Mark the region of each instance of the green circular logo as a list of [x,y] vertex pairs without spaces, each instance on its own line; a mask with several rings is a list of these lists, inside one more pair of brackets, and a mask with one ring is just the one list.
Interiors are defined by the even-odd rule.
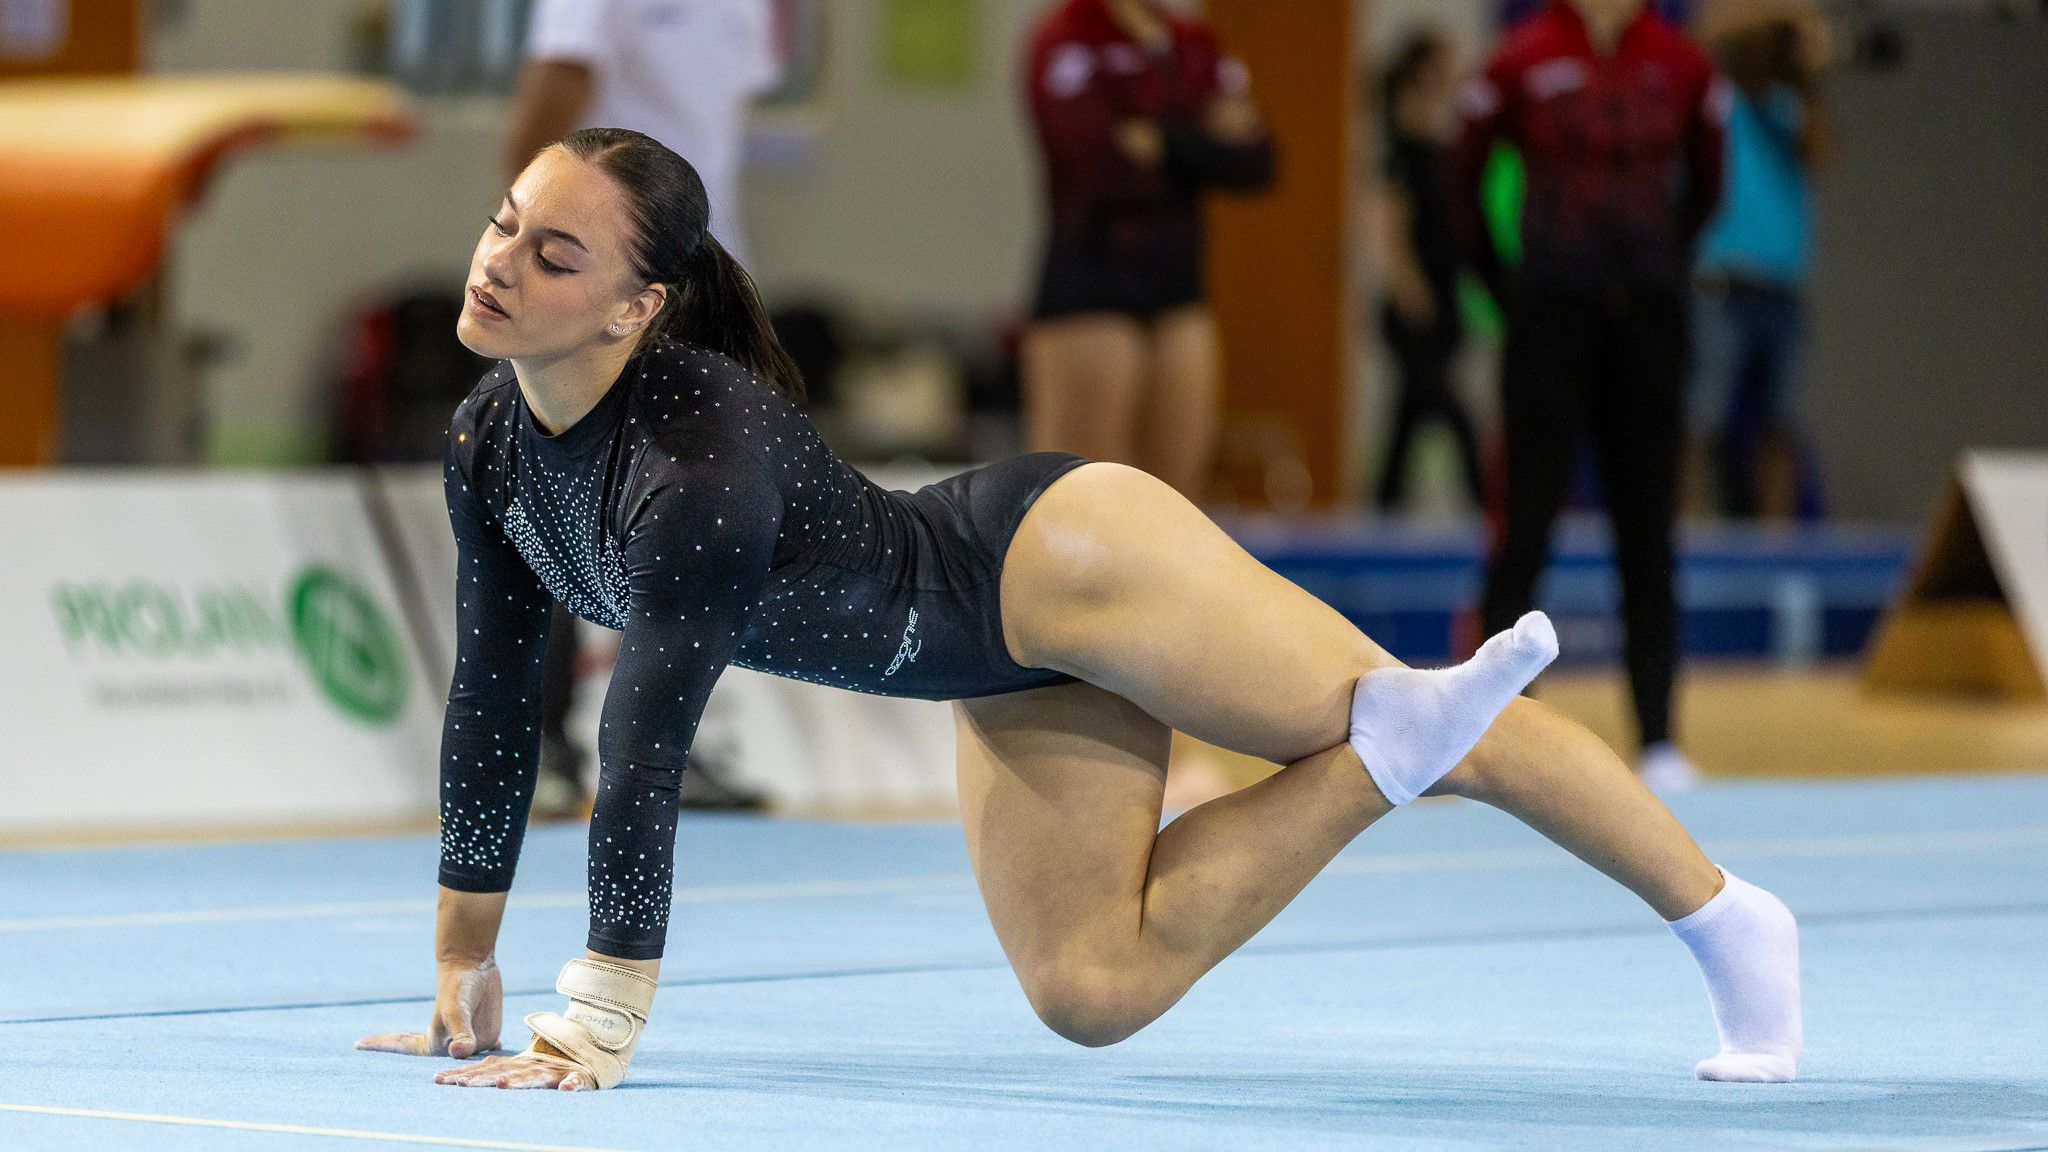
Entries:
[[371,596],[364,589],[332,569],[316,566],[301,572],[287,595],[295,648],[319,688],[342,712],[369,724],[390,724],[403,711],[407,692],[404,647]]

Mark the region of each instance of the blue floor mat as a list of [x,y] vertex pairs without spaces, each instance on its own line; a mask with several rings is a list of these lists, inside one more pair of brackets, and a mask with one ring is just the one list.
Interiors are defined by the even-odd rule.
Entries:
[[[624,1149],[951,1148],[1782,1148],[2008,1152],[2048,1145],[2048,777],[1812,785],[1714,785],[1673,804],[1717,861],[1781,895],[1802,918],[1808,1049],[1798,1085],[1704,1085],[1689,1070],[1715,1043],[1704,994],[1685,951],[1625,892],[1499,814],[1472,804],[1421,805],[1368,831],[1278,919],[1159,1022],[1121,1046],[1087,1051],[1055,1038],[1033,1018],[988,929],[955,826],[804,823],[726,817],[685,820],[664,990],[627,1086],[598,1095],[461,1091],[429,1082],[448,1062],[351,1052],[358,1035],[424,1024],[430,993],[434,843],[411,837],[0,855],[0,1035],[10,1056],[0,1088],[0,1149],[309,1149],[383,1146]],[[520,1015],[557,1004],[552,975],[583,941],[581,831],[534,830],[499,954],[507,975],[507,1044],[523,1043]]]

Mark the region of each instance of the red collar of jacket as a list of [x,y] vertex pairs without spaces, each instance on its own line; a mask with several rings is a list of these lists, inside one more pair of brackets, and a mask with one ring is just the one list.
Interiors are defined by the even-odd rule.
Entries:
[[[1109,10],[1106,0],[1069,0],[1058,18],[1072,36],[1098,46],[1113,43],[1127,43],[1137,46],[1137,42]],[[1177,45],[1183,42],[1192,24],[1179,14],[1154,4],[1154,11],[1168,26]]]
[[[1588,56],[1599,55],[1593,44],[1590,31],[1582,15],[1570,0],[1552,0],[1542,19],[1548,20],[1573,49]],[[1662,19],[1646,1],[1617,37],[1614,52],[1618,54],[1637,54],[1644,48],[1644,40]],[[1100,7],[1103,0],[1087,0]],[[1113,20],[1104,9],[1103,16]]]

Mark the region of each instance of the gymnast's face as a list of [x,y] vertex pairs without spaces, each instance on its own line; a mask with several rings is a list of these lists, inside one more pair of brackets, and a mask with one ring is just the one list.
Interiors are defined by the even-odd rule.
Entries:
[[472,256],[458,338],[471,350],[487,358],[550,361],[600,347],[632,343],[661,310],[666,290],[638,279],[629,253],[632,239],[624,196],[608,174],[561,148],[553,146],[537,154],[490,217]]

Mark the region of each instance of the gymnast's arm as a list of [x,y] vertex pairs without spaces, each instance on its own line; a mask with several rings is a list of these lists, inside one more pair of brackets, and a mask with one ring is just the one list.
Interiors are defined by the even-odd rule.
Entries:
[[590,917],[586,956],[570,962],[557,986],[571,998],[567,1012],[529,1015],[534,1044],[518,1056],[491,1058],[436,1074],[439,1084],[528,1088],[612,1087],[625,1076],[654,997],[671,905],[679,783],[701,713],[713,685],[734,654],[766,585],[780,531],[783,502],[766,464],[742,445],[697,431],[647,448],[630,501],[622,551],[629,589],[629,615],[602,716],[599,781],[589,833],[588,882]]
[[650,446],[622,548],[630,595],[629,616],[603,710],[599,744],[600,774],[589,835],[588,880],[590,915],[587,944],[591,957],[652,970],[663,951],[671,898],[679,781],[711,688],[736,652],[748,620],[762,596],[780,533],[783,499],[764,462],[745,446],[700,433]]
[[444,487],[458,549],[456,665],[446,708],[441,749],[441,866],[436,936],[437,998],[428,1033],[383,1033],[358,1042],[359,1049],[464,1057],[498,1045],[500,1018],[499,978],[493,957],[498,930],[522,843],[538,765],[541,672],[552,600],[523,559],[479,505],[453,444],[444,465]]

